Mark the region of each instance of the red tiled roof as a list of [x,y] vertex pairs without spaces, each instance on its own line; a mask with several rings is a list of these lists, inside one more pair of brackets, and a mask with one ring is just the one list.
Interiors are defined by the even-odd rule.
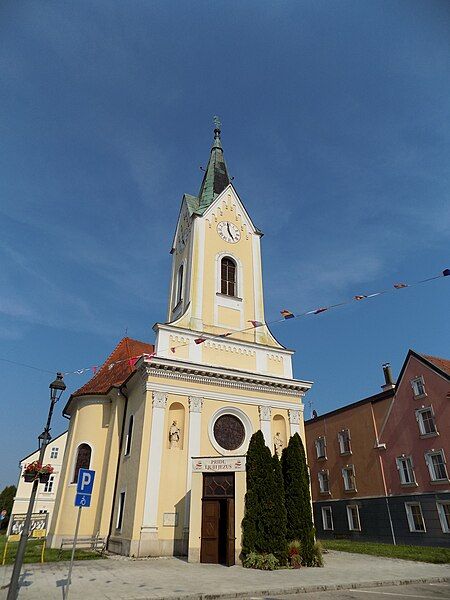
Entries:
[[[86,383],[72,394],[72,397],[90,394],[105,394],[114,386],[121,386],[135,370],[135,366],[131,366],[127,359],[146,353],[151,353],[155,350],[153,345],[126,337],[120,341],[120,342],[95,375]],[[118,361],[124,361],[116,364],[109,369],[109,365]]]
[[438,368],[443,371],[449,375],[450,375],[450,360],[442,358],[429,355],[424,355],[424,354],[421,356],[433,364]]

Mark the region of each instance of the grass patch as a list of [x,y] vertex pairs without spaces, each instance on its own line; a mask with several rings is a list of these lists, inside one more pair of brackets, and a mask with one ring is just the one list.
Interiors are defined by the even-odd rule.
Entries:
[[393,546],[395,545],[372,542],[363,542],[348,540],[322,540],[321,543],[325,549],[387,557],[440,564],[445,564],[450,563],[450,548],[402,545]]
[[[24,563],[38,563],[41,559],[42,541],[38,540],[28,540],[24,559]],[[71,550],[63,550],[61,554],[58,549],[45,548],[44,562],[50,562],[69,561],[71,557]],[[76,550],[75,555],[75,560],[90,560],[104,558],[97,552],[86,550]],[[14,563],[15,558],[18,547],[18,542],[10,542],[8,545],[5,564],[10,564]],[[0,535],[0,567],[2,562],[4,550],[6,542],[6,536]]]

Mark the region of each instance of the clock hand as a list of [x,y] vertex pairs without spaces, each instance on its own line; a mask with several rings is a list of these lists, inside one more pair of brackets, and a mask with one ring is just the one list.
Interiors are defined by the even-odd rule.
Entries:
[[234,241],[234,238],[231,232],[229,223],[227,223],[227,229],[230,236],[233,241]]

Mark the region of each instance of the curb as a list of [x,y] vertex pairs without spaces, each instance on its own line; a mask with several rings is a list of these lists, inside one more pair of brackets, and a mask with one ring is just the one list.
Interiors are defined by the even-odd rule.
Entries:
[[213,594],[203,594],[205,593],[182,595],[180,596],[140,597],[139,600],[230,600],[238,598],[243,599],[264,600],[269,596],[285,595],[305,593],[355,589],[381,587],[388,586],[398,586],[412,584],[450,582],[450,577],[432,577],[428,578],[416,578],[397,580],[372,581],[349,583],[316,585],[282,588],[275,588],[256,590],[249,592],[237,592]]

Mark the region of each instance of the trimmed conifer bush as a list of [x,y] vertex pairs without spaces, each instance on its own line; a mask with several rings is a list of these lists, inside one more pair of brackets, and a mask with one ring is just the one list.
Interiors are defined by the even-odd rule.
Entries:
[[302,565],[307,566],[316,566],[315,534],[312,516],[309,480],[305,451],[300,436],[296,433],[290,439],[287,448],[283,449],[281,462],[284,481],[285,495],[285,502],[287,517],[287,529],[286,538],[288,543],[298,539],[301,544]]
[[242,524],[242,553],[245,558],[251,553],[262,554],[273,554],[282,565],[286,563],[286,512],[284,504],[283,481],[281,466],[278,458],[274,459],[269,449],[265,444],[263,435],[261,431],[257,431],[251,438],[246,459],[246,473],[247,489],[245,497],[245,512]]

